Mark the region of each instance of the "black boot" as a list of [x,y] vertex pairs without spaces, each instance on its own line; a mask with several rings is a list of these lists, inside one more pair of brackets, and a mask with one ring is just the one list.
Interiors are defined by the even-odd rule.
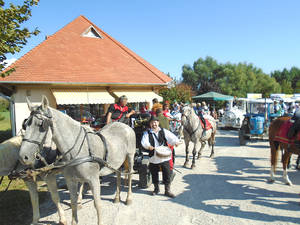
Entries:
[[160,192],[159,185],[160,184],[154,184],[154,189],[152,193],[152,195],[156,195]]
[[171,198],[175,198],[175,196],[170,190],[170,184],[166,185],[165,186],[165,196],[167,196]]

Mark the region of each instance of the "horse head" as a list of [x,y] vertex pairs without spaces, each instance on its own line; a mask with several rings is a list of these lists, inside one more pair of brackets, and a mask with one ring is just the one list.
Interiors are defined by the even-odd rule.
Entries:
[[51,112],[49,108],[49,103],[47,98],[44,95],[40,106],[36,106],[31,103],[28,98],[26,98],[28,107],[30,111],[30,115],[26,121],[23,125],[23,128],[25,128],[25,134],[21,146],[19,154],[20,161],[25,165],[34,166],[36,160],[40,160],[42,151],[45,145],[51,145],[52,135],[51,136],[52,119]]

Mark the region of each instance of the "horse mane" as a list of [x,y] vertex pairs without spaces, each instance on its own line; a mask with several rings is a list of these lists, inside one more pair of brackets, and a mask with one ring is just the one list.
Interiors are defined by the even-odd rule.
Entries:
[[75,125],[81,125],[80,122],[77,121],[72,118],[68,115],[58,110],[51,107],[48,107],[52,113],[53,113],[53,112],[58,114],[64,117],[64,119],[65,119],[69,122],[73,123]]

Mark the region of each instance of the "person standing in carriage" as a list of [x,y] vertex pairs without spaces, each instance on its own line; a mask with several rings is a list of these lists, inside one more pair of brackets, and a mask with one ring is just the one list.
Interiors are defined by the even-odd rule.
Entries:
[[[172,151],[168,148],[168,144],[173,145],[171,146],[176,146],[180,143],[178,138],[171,132],[166,129],[159,127],[159,120],[156,116],[152,116],[149,122],[150,124],[150,129],[147,131],[145,131],[142,137],[141,143],[144,148],[149,151],[149,155],[150,159],[149,169],[152,176],[152,181],[154,185],[154,190],[152,193],[154,196],[160,192],[159,185],[159,172],[161,168],[163,176],[163,180],[165,187],[165,195],[174,199],[175,195],[170,191],[171,181],[171,176],[172,174],[170,166],[170,162],[172,155]],[[166,151],[161,151],[163,149]]]
[[107,113],[106,118],[106,124],[108,124],[112,122],[121,122],[126,124],[129,125],[129,120],[131,115],[135,114],[135,111],[131,109],[127,106],[127,102],[128,98],[124,95],[120,97],[118,103],[112,104],[110,106]]

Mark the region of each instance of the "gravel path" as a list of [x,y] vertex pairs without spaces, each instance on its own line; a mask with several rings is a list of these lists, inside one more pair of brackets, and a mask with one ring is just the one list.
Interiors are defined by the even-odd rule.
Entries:
[[[124,186],[121,195],[122,203],[114,204],[115,181],[114,177],[104,177],[101,191],[102,195],[103,223],[107,225],[189,225],[212,224],[230,225],[252,224],[300,224],[300,196],[300,172],[293,169],[289,170],[289,176],[294,185],[290,186],[285,185],[281,177],[282,173],[282,167],[279,163],[275,184],[270,184],[266,182],[269,177],[269,170],[270,166],[269,159],[270,152],[267,141],[254,141],[241,148],[238,142],[237,131],[219,131],[217,137],[217,143],[214,159],[208,158],[210,152],[206,147],[202,158],[198,160],[195,170],[187,169],[182,167],[185,154],[183,145],[177,149],[176,168],[183,173],[177,173],[172,186],[173,192],[178,196],[174,199],[170,199],[162,195],[152,196],[150,194],[153,187],[146,189],[138,189],[137,184],[138,175],[134,175],[133,202],[132,206],[126,206],[124,202],[126,198],[126,190]],[[79,225],[95,225],[97,220],[91,194],[87,193],[84,198],[83,208],[79,212]],[[55,207],[51,201],[41,205],[42,220],[40,224],[54,224],[58,219]],[[71,219],[71,211],[69,205],[69,196],[67,191],[61,189],[60,194],[63,201],[69,224]],[[295,163],[295,156],[292,157],[293,168]]]

